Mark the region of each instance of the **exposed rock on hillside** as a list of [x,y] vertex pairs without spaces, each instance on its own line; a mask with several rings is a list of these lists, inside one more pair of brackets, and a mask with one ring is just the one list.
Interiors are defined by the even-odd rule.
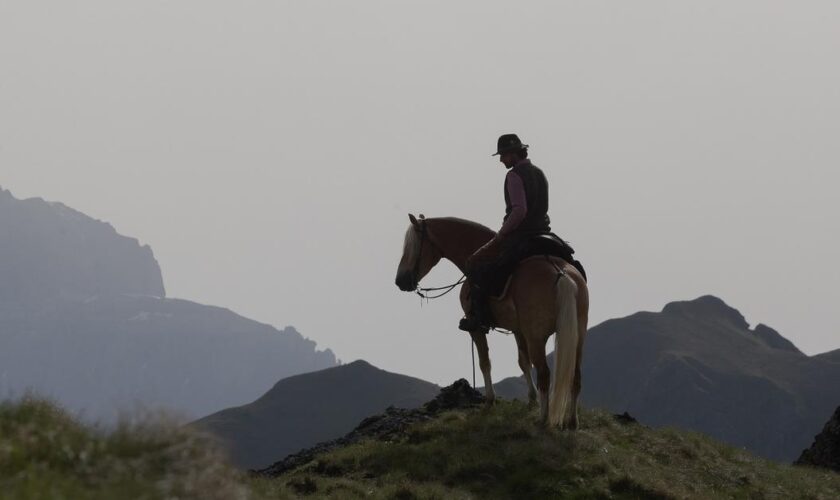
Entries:
[[276,476],[309,462],[318,455],[337,448],[358,442],[364,439],[391,440],[398,438],[411,424],[430,420],[444,411],[469,408],[479,405],[485,398],[464,379],[460,379],[451,385],[442,389],[436,397],[417,409],[404,409],[391,406],[382,414],[369,417],[363,420],[352,432],[341,438],[322,443],[289,456],[264,469],[254,472],[259,475]]
[[804,450],[799,458],[795,463],[801,465],[808,465],[828,468],[840,472],[840,406],[835,411],[830,420],[826,424],[821,433],[816,436],[814,441],[810,448]]
[[630,418],[582,408],[580,431],[549,430],[538,424],[537,410],[522,403],[501,401],[489,409],[462,409],[422,421],[382,440],[375,434],[359,442],[346,444],[339,449],[321,452],[309,462],[289,463],[285,460],[266,470],[259,484],[270,485],[275,498],[297,498],[301,496],[340,498],[526,498],[530,499],[565,498],[669,499],[682,498],[792,498],[835,499],[840,488],[840,474],[772,463],[697,434],[672,429],[658,430],[627,422]]

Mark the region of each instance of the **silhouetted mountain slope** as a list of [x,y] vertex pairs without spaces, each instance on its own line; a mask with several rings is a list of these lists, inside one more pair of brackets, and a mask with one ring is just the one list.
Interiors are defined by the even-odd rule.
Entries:
[[149,245],[140,246],[138,240],[119,235],[110,224],[93,219],[60,203],[47,202],[39,198],[18,200],[8,191],[0,188],[0,301],[19,301],[28,303],[48,297],[62,297],[81,298],[93,295],[125,293],[164,297],[165,293],[160,269]]
[[292,453],[320,442],[336,438],[349,432],[364,418],[381,412],[390,406],[405,408],[415,408],[437,395],[439,388],[435,385],[415,378],[387,372],[362,361],[356,361],[346,365],[288,378],[280,381],[270,390],[254,402],[240,407],[227,409],[196,421],[194,425],[219,437],[229,450],[234,463],[244,468],[264,467]]
[[255,399],[280,378],[333,366],[337,363],[331,351],[316,351],[314,342],[304,338],[291,327],[281,330],[244,318],[228,310],[181,300],[120,295],[77,301],[58,300],[44,303],[43,311],[35,312],[5,307],[0,310],[0,395],[19,394],[28,388],[55,399],[72,411],[84,410],[85,417],[112,421],[120,410],[131,410],[137,405],[155,408],[164,407],[192,418]]
[[96,221],[61,204],[44,202],[40,199],[17,200],[7,191],[0,190],[0,398],[29,390],[51,397],[72,411],[83,411],[86,418],[113,421],[119,410],[131,410],[137,405],[154,408],[164,407],[192,418],[255,399],[280,378],[337,364],[331,351],[317,351],[314,344],[290,327],[282,331],[242,317],[226,309],[206,306],[183,300],[165,299],[161,273],[149,246],[140,247],[136,239],[121,236],[108,224]]
[[[775,331],[763,325],[751,330],[741,314],[716,297],[706,296],[690,301],[669,303],[660,313],[642,312],[624,318],[610,320],[590,329],[585,345],[582,400],[584,405],[605,408],[618,413],[627,411],[645,424],[656,426],[675,426],[699,431],[731,444],[744,447],[769,458],[791,462],[824,424],[825,418],[840,401],[840,365],[815,357],[807,357]],[[500,395],[524,397],[524,382],[502,381]]]
[[758,324],[753,331],[754,335],[760,339],[763,343],[769,347],[777,349],[786,350],[799,354],[803,354],[794,344],[787,339],[783,337],[775,330],[763,324]]
[[838,350],[834,350],[819,354],[814,356],[814,358],[819,360],[837,363],[840,363],[840,349],[836,349]]

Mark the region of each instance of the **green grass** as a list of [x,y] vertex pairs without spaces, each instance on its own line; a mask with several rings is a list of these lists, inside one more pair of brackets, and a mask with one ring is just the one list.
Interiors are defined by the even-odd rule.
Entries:
[[603,412],[586,411],[582,415],[582,429],[576,432],[564,432],[537,426],[536,412],[520,402],[502,402],[492,409],[449,413],[434,421],[413,427],[403,441],[390,443],[369,441],[332,452],[316,461],[278,478],[251,480],[254,488],[269,499],[311,496],[334,498],[548,498],[780,498],[840,498],[840,473],[776,464],[694,433],[672,430],[656,431],[637,425],[622,425]]
[[674,430],[653,430],[637,425],[622,425],[604,412],[584,411],[581,431],[563,432],[538,426],[536,411],[519,402],[501,402],[492,408],[449,412],[430,422],[411,427],[403,439],[393,442],[367,441],[328,453],[307,465],[276,478],[253,478],[233,469],[209,439],[160,417],[122,426],[110,432],[85,427],[48,402],[30,398],[20,402],[0,404],[0,499],[178,499],[372,498],[376,499],[467,498],[617,498],[734,498],[739,499],[840,498],[840,473],[776,464],[694,433]]
[[207,438],[159,417],[149,417],[142,423],[122,424],[115,430],[107,432],[82,426],[56,406],[44,400],[29,397],[17,403],[0,403],[0,499],[148,499],[181,498],[232,499],[249,497],[249,489],[244,485],[241,474],[228,465],[223,456]]

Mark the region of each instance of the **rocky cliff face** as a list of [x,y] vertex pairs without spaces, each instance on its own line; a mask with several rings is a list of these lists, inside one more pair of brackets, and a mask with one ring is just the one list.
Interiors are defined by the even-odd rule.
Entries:
[[95,220],[61,204],[36,199],[16,200],[9,192],[0,190],[0,398],[19,395],[30,390],[52,399],[89,420],[114,421],[121,412],[162,408],[191,419],[228,407],[252,401],[284,377],[335,366],[337,360],[330,350],[317,350],[314,342],[301,336],[293,327],[279,330],[238,315],[227,309],[165,298],[160,269],[149,246],[140,246],[137,240],[119,235],[109,224]]
[[39,198],[18,200],[8,191],[0,188],[0,301],[17,301],[23,303],[54,297],[76,298],[123,293],[164,297],[165,293],[161,271],[149,245],[141,246],[137,239],[120,235],[110,224],[93,219],[60,203],[47,202]]

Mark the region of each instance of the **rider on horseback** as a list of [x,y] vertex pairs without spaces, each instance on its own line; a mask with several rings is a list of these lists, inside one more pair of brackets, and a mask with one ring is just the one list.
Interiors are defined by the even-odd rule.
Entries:
[[487,333],[493,322],[487,301],[490,281],[495,271],[514,258],[514,251],[524,241],[536,234],[550,232],[550,222],[548,214],[548,184],[544,173],[528,159],[528,145],[523,144],[516,134],[504,134],[498,140],[496,154],[508,170],[505,180],[504,191],[506,210],[502,226],[494,237],[486,244],[477,250],[467,261],[466,272],[470,285],[470,310],[465,318],[460,321],[459,328],[465,331],[480,331]]

